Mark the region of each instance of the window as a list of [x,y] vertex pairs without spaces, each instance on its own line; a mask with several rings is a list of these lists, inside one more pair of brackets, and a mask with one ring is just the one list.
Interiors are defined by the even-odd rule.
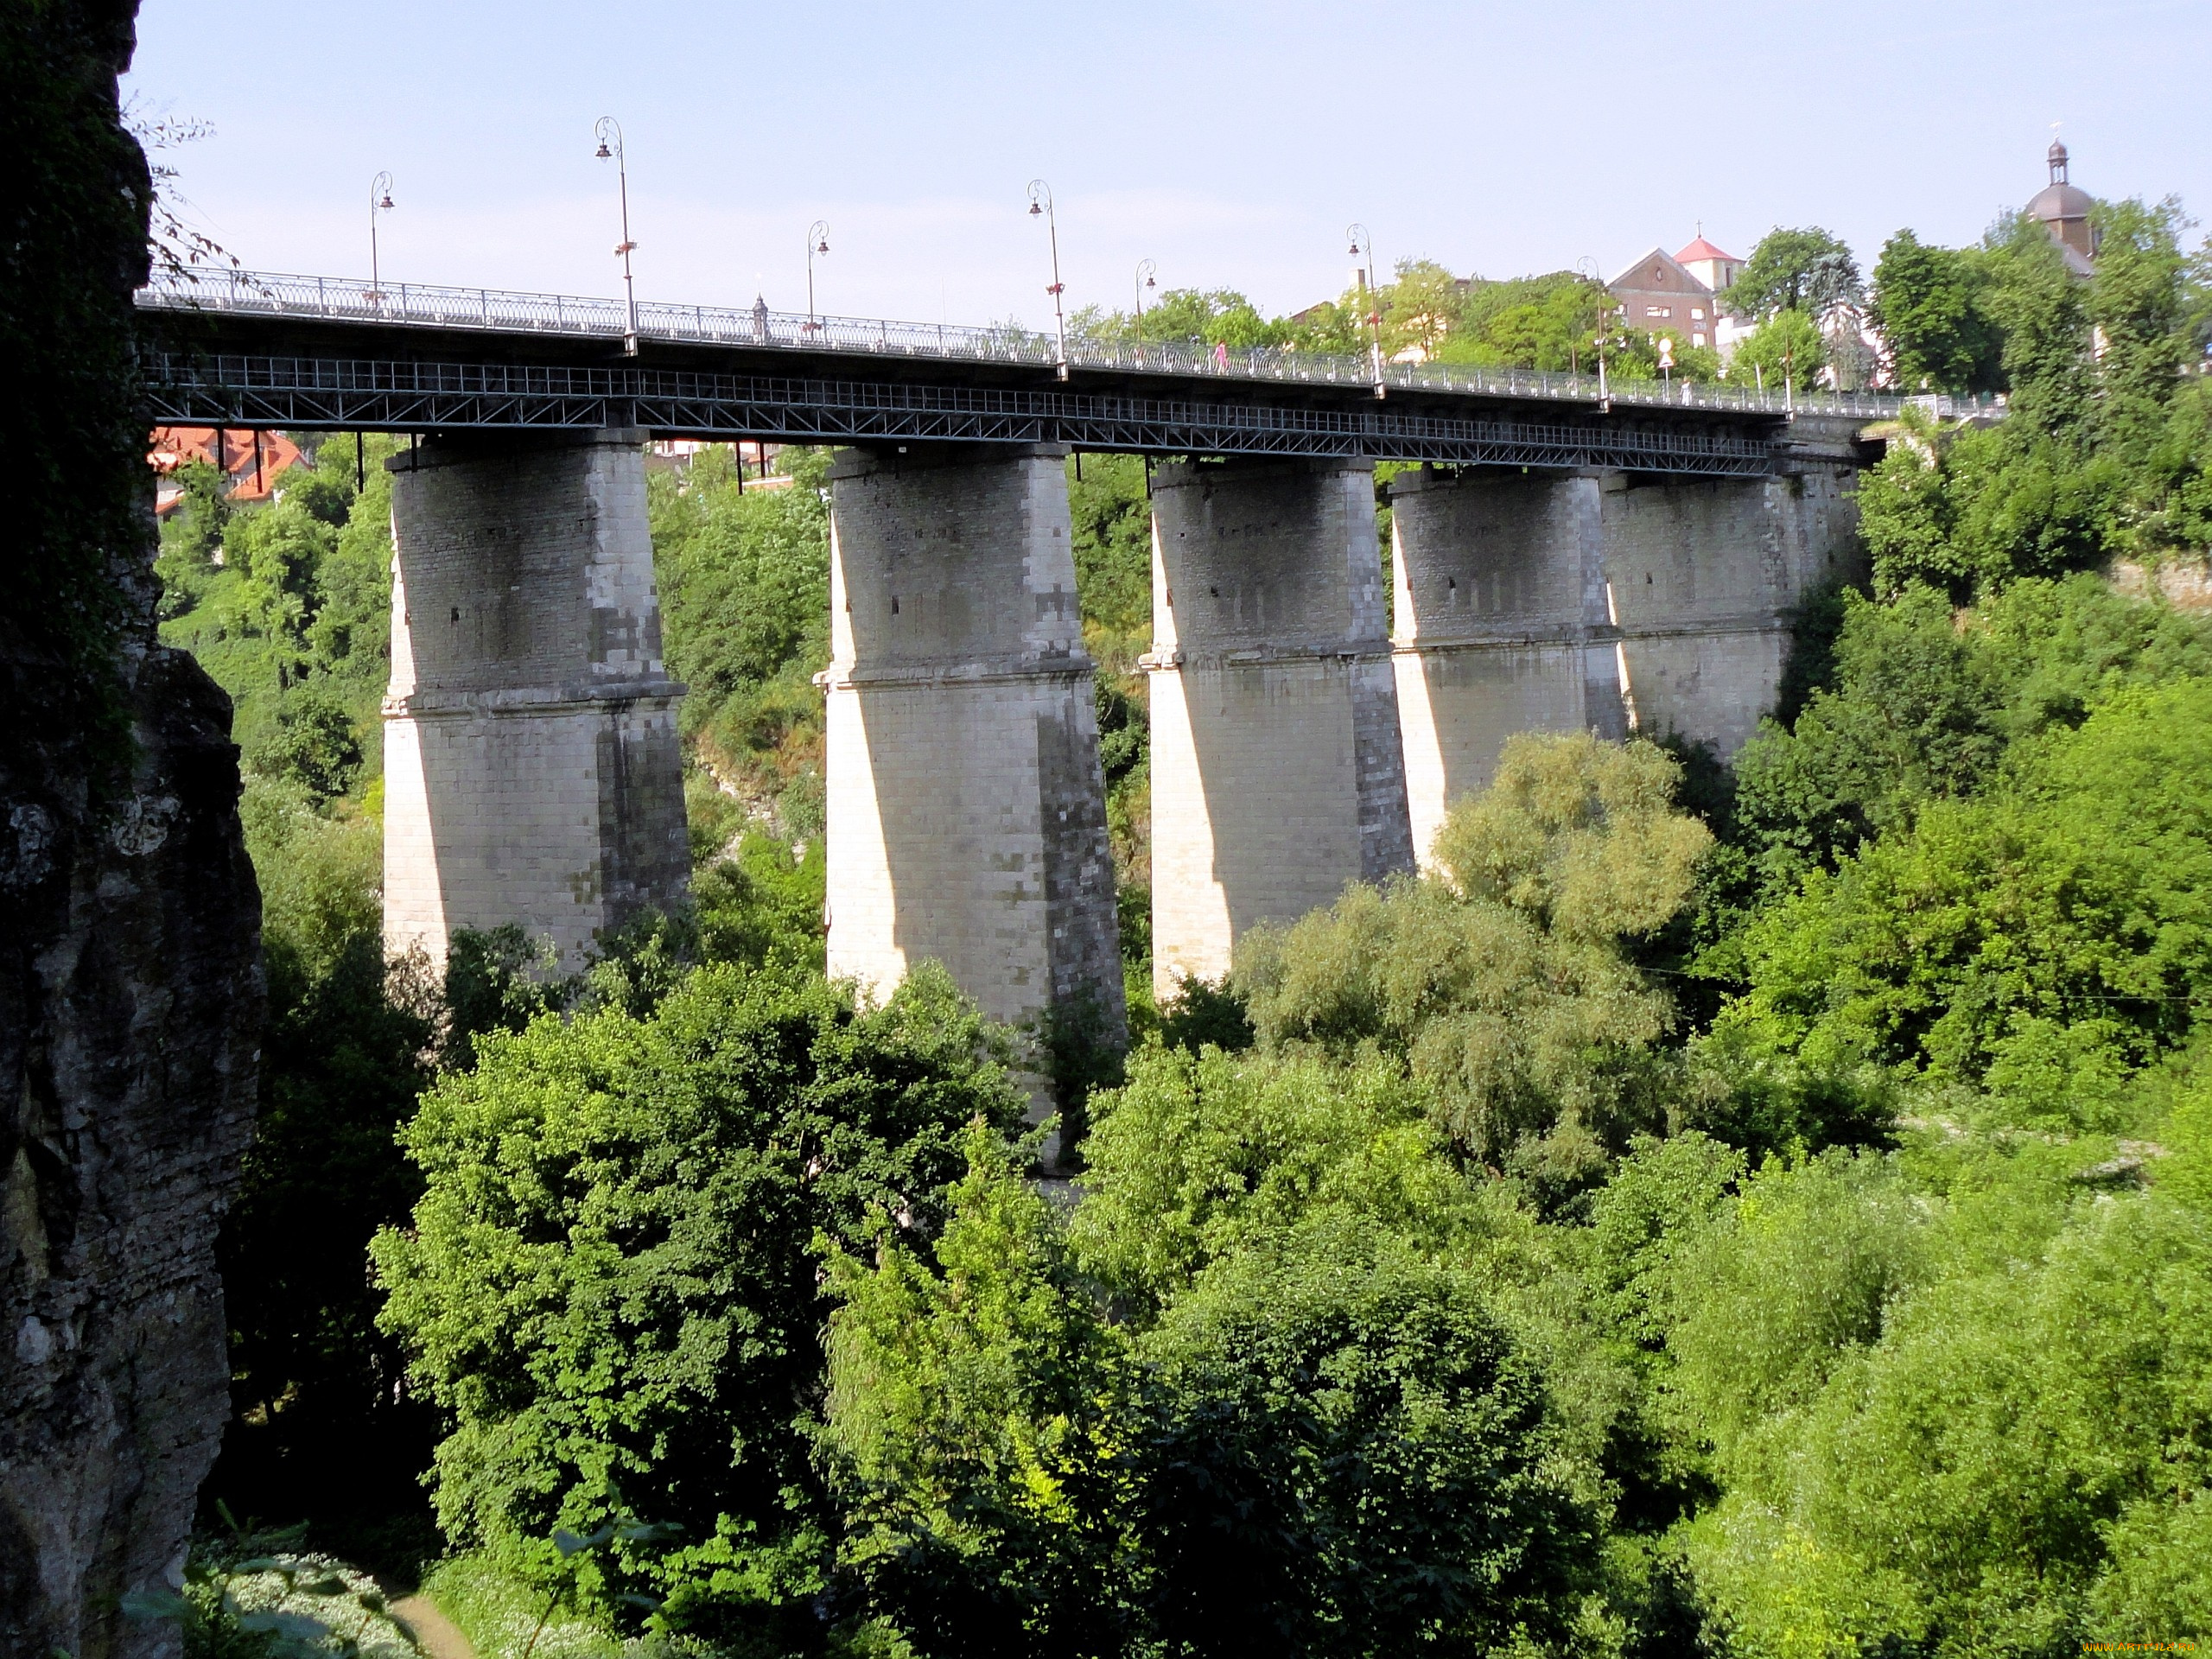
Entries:
[[1697,321],[1703,321],[1706,316],[1706,311],[1701,308],[1693,308],[1690,312],[1691,319]]
[[1669,318],[1672,316],[1672,308],[1669,306],[1647,306],[1645,315],[1649,317]]
[[1692,343],[1694,346],[1702,347],[1707,344],[1706,334],[1700,331],[1693,334]]

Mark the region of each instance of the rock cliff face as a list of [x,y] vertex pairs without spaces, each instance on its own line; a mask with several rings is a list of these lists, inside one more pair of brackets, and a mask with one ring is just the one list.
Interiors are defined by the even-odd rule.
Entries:
[[126,1616],[120,1598],[172,1580],[226,1413],[225,1328],[213,1242],[251,1126],[261,1004],[256,885],[241,843],[227,701],[188,658],[155,644],[151,487],[130,346],[130,289],[146,268],[147,167],[118,118],[115,79],[131,50],[131,4],[26,0],[0,18],[0,147],[22,164],[0,201],[0,369],[16,391],[0,414],[0,532],[10,544],[0,601],[0,1655],[91,1659],[175,1653],[175,1624]]

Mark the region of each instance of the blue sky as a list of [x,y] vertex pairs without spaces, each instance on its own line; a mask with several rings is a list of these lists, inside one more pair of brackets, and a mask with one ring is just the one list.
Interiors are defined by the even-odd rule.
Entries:
[[2056,6],[2043,0],[1789,3],[1215,4],[746,5],[390,1],[240,14],[185,0],[145,0],[129,91],[145,110],[212,122],[213,135],[173,155],[190,218],[255,268],[342,275],[366,270],[368,181],[382,168],[397,180],[383,235],[385,278],[608,295],[617,291],[614,177],[592,156],[594,118],[613,112],[626,129],[641,297],[803,308],[804,227],[829,219],[833,251],[817,268],[823,311],[936,320],[1049,319],[1044,232],[1023,213],[1025,182],[1042,175],[1056,192],[1069,302],[1127,306],[1136,260],[1155,259],[1162,286],[1240,286],[1273,312],[1335,293],[1347,279],[1344,226],[1365,221],[1384,262],[1420,255],[1491,276],[1566,267],[1586,254],[1607,270],[1704,231],[1738,255],[1774,224],[1821,224],[1849,240],[1866,264],[1897,227],[1956,244],[2039,188],[2053,121],[2075,154],[2075,181],[2101,195],[2167,195],[2212,212],[2212,5],[2196,0]]

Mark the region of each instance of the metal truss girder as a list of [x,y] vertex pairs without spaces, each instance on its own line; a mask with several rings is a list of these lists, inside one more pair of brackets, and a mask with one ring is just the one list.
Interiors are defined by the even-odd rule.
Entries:
[[308,358],[182,357],[156,353],[147,366],[156,418],[168,423],[409,430],[637,426],[665,436],[847,442],[918,441],[1070,443],[1081,448],[1135,453],[1325,456],[1553,468],[1599,467],[1712,476],[1761,476],[1773,470],[1773,447],[1763,438],[1684,430],[1662,424],[1581,423],[1483,414],[1442,415],[1388,408],[1356,411],[1262,403],[1174,399],[1022,388],[731,375],[632,368],[451,364]]

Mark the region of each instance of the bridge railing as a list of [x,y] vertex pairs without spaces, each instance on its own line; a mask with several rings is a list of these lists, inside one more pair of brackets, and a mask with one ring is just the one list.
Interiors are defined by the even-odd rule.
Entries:
[[[406,326],[620,339],[627,321],[622,302],[608,299],[275,273],[190,271],[161,273],[137,296],[141,308],[390,323]],[[1055,337],[1007,323],[984,327],[778,312],[760,305],[747,308],[640,302],[636,330],[642,338],[810,352],[1052,365],[1059,357]],[[1789,411],[1876,419],[1897,416],[1906,400],[1872,392],[1792,392],[1723,383],[1625,380],[1576,373],[1452,364],[1384,362],[1378,373],[1384,387],[1590,403],[1604,396],[1625,405],[1776,413]],[[1066,342],[1071,366],[1249,381],[1372,387],[1379,377],[1372,359],[1279,347],[1228,348],[1196,341],[1158,341],[1077,334]]]

